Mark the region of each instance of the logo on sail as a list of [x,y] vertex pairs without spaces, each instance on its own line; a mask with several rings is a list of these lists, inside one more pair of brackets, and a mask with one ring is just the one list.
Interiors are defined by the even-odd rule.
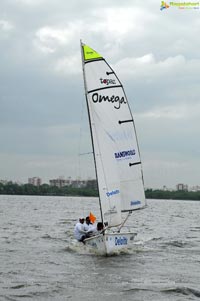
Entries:
[[116,83],[117,82],[113,79],[104,79],[100,78],[101,85],[102,84],[109,85],[112,84],[110,85],[115,85]]
[[120,193],[121,192],[117,189],[115,190],[114,190],[110,192],[108,192],[106,193],[107,197],[109,197]]
[[126,104],[126,100],[124,96],[121,97],[113,95],[112,96],[108,96],[102,95],[96,92],[92,94],[92,100],[94,103],[98,103],[107,102],[112,103],[114,104],[114,108],[116,109],[120,109],[120,108],[122,104]]
[[136,154],[136,153],[135,149],[133,149],[131,150],[123,151],[114,153],[114,155],[117,160],[122,159],[126,159],[130,158]]
[[142,202],[138,200],[134,200],[130,202],[130,205],[133,206],[140,205],[141,203]]

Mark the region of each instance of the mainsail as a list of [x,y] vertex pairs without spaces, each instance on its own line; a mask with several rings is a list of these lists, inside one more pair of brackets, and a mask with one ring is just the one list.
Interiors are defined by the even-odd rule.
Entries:
[[146,203],[145,198],[141,162],[134,122],[130,109],[122,84],[113,70],[102,56],[87,45],[81,43],[82,52],[83,70],[88,111],[95,163],[99,192],[100,209],[103,222],[108,224],[110,227],[120,225],[122,222],[121,212],[126,211],[132,211],[144,207]]

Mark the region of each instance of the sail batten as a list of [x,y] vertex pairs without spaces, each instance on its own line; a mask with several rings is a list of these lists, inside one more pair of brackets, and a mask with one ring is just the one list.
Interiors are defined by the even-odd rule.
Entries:
[[141,164],[141,162],[136,162],[134,163],[129,163],[129,165],[130,167],[136,165]]
[[96,172],[99,192],[102,221],[106,223],[110,227],[118,225],[122,223],[121,212],[133,211],[141,208],[145,206],[145,200],[143,178],[140,155],[133,117],[122,84],[113,70],[101,55],[87,45],[82,44],[83,71],[84,75],[85,88],[88,111],[91,133]]
[[113,86],[100,88],[89,91],[88,90],[88,94],[91,93],[102,90],[113,88],[120,88],[123,86],[121,85],[116,85],[118,86]]
[[145,206],[138,208],[137,208],[133,210],[123,210],[120,212],[125,213],[129,212],[132,213],[134,211],[142,210],[146,208],[146,204]]
[[134,120],[132,119],[128,119],[130,120],[119,120],[118,123],[121,124],[129,122],[134,122]]

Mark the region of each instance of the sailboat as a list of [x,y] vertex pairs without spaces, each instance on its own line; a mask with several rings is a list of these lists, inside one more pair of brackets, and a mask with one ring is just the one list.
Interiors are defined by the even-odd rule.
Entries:
[[82,64],[84,84],[88,115],[91,137],[96,175],[98,185],[100,214],[104,229],[97,235],[85,239],[85,244],[99,254],[103,254],[107,255],[119,252],[130,247],[136,235],[137,234],[126,227],[127,220],[133,211],[144,208],[146,205],[142,167],[138,143],[134,121],[126,95],[122,84],[114,71],[103,56],[81,41]]

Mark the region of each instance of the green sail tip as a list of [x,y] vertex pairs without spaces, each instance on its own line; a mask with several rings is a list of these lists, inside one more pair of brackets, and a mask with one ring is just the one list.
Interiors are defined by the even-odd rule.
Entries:
[[84,57],[85,60],[93,60],[97,59],[102,58],[102,56],[94,50],[88,46],[87,45],[83,45],[83,49]]

